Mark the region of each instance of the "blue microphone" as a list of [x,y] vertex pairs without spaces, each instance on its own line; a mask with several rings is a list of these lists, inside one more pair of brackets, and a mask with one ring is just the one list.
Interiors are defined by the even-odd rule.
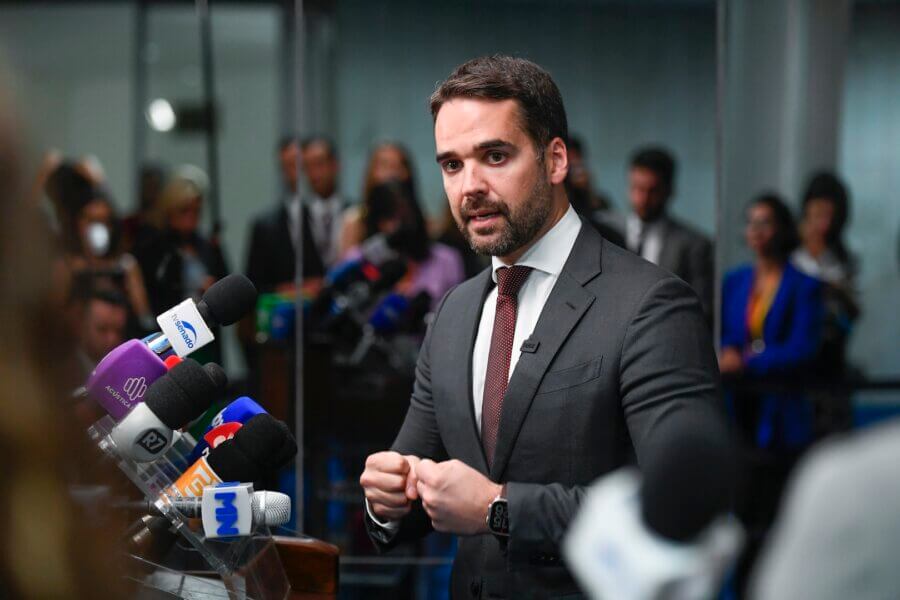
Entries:
[[202,456],[206,456],[210,450],[226,439],[230,439],[242,425],[258,414],[267,413],[267,411],[250,397],[242,396],[233,401],[221,410],[213,419],[195,446],[188,460],[191,464],[195,462]]

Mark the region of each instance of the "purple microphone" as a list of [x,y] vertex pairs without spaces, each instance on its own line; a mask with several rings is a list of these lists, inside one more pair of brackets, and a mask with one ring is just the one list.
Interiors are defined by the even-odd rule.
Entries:
[[107,354],[96,367],[85,386],[87,395],[100,405],[114,420],[119,421],[127,415],[142,400],[149,386],[168,371],[161,359],[140,340],[133,339],[125,342]]

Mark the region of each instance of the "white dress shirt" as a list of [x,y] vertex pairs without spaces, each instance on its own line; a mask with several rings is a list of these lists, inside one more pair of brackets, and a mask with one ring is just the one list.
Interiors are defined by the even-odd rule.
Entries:
[[300,203],[299,196],[294,194],[289,196],[285,200],[285,206],[288,216],[289,232],[291,236],[294,247],[297,248],[299,233]]
[[339,241],[342,224],[342,217],[344,209],[344,204],[340,197],[336,194],[326,199],[316,196],[309,199],[307,203],[310,213],[311,228],[314,243],[326,268],[333,266],[338,260]]
[[[582,226],[581,220],[570,205],[563,218],[529,249],[515,264],[533,268],[518,294],[516,325],[508,378],[513,373],[521,353],[521,344],[531,336],[546,302],[574,245]],[[482,405],[486,374],[497,301],[497,288],[495,285],[485,299],[473,350],[472,360],[474,413],[479,430],[481,426]],[[381,521],[376,519],[366,499],[366,509],[371,519],[389,532],[397,532],[400,521]],[[508,266],[496,257],[492,257],[493,280],[497,282],[496,269]]]
[[644,236],[643,248],[641,254],[642,258],[658,265],[663,245],[664,216],[649,223],[645,223],[633,213],[627,216],[626,231],[626,242],[629,249],[636,253],[640,242],[642,232]]
[[[517,316],[508,378],[512,375],[521,353],[521,346],[531,335],[548,298],[574,245],[582,225],[574,209],[570,206],[562,219],[529,249],[515,264],[533,268],[519,292],[517,306]],[[495,316],[498,291],[496,285],[487,296],[483,308],[472,355],[473,395],[475,418],[480,432],[483,396]],[[492,257],[493,281],[497,282],[496,269],[508,266],[496,257]]]

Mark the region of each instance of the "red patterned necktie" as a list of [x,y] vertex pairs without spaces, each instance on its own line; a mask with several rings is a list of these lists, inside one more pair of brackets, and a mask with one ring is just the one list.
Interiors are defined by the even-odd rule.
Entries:
[[485,381],[482,410],[481,430],[482,440],[489,468],[493,461],[504,395],[507,389],[517,314],[517,294],[533,269],[524,266],[512,266],[497,269],[498,291],[496,309]]

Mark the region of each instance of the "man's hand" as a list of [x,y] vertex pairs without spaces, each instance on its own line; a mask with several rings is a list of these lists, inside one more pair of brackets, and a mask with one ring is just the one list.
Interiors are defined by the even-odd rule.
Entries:
[[412,501],[417,498],[415,471],[415,467],[419,460],[416,456],[404,456],[396,452],[386,451],[370,455],[367,459],[365,469],[360,478],[360,483],[374,515],[380,519],[399,520],[409,512]]
[[425,458],[415,468],[415,474],[419,496],[435,530],[460,535],[470,535],[488,532],[486,521],[488,505],[501,493],[502,486],[489,480],[478,471],[457,460],[453,460],[437,463]]

